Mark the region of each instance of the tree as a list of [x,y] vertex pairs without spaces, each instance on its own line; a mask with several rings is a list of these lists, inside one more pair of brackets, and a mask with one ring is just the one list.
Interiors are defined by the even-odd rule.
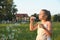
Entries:
[[3,20],[12,20],[12,17],[14,17],[14,13],[18,12],[17,11],[16,7],[15,9],[16,5],[14,5],[13,0],[0,0],[0,14],[1,16],[0,17],[3,17],[1,18],[0,19]]
[[55,22],[59,20],[57,20],[57,15],[54,15],[53,21]]
[[16,5],[15,4],[12,8],[13,19],[15,19],[15,15],[17,12],[18,11],[16,7],[15,9]]
[[55,14],[53,18],[53,21],[58,22],[56,21],[60,22],[60,14]]
[[60,14],[56,14],[58,15],[58,20],[60,23]]

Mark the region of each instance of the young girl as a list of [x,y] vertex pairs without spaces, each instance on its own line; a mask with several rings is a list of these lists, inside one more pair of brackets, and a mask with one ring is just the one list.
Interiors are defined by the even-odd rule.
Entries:
[[30,31],[33,31],[37,29],[37,35],[36,40],[51,40],[52,33],[52,29],[51,16],[50,11],[46,10],[47,9],[42,9],[39,14],[39,20],[41,20],[41,22],[37,22],[34,26],[33,24],[34,20],[34,17],[31,17],[30,20]]

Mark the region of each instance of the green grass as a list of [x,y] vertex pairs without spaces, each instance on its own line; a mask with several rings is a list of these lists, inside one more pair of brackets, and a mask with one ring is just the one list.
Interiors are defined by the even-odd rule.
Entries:
[[55,40],[60,40],[60,23],[58,22],[54,22],[52,28],[53,26],[53,35],[52,39]]
[[[37,32],[35,31],[31,32],[29,29],[29,23],[24,23],[26,24],[16,24],[18,25],[14,24],[0,24],[0,40],[2,40],[2,38],[4,38],[8,40],[35,40],[36,38]],[[52,40],[60,40],[60,23],[58,22],[53,22],[52,25],[53,23],[52,29],[53,27],[53,33]]]

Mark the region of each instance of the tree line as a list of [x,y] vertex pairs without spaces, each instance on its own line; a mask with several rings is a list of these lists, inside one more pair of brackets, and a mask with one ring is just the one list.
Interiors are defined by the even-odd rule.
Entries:
[[[56,22],[60,22],[60,13],[58,14],[54,14],[56,15],[51,16],[51,21]],[[35,21],[40,21],[38,17],[39,14],[35,13],[32,15],[30,15],[36,17]]]
[[[10,20],[15,19],[15,13],[18,11],[15,4],[14,4],[13,0],[0,0],[0,21],[5,20],[7,20],[12,21]],[[57,22],[57,21],[60,22],[60,13],[53,15],[52,18],[53,16],[52,21]],[[36,13],[32,14],[34,15],[30,15],[36,17],[35,21],[39,21],[38,14]]]

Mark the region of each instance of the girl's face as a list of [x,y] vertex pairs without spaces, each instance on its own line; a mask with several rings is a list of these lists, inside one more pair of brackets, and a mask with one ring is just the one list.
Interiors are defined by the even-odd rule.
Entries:
[[41,10],[39,14],[39,20],[46,20],[45,12]]

